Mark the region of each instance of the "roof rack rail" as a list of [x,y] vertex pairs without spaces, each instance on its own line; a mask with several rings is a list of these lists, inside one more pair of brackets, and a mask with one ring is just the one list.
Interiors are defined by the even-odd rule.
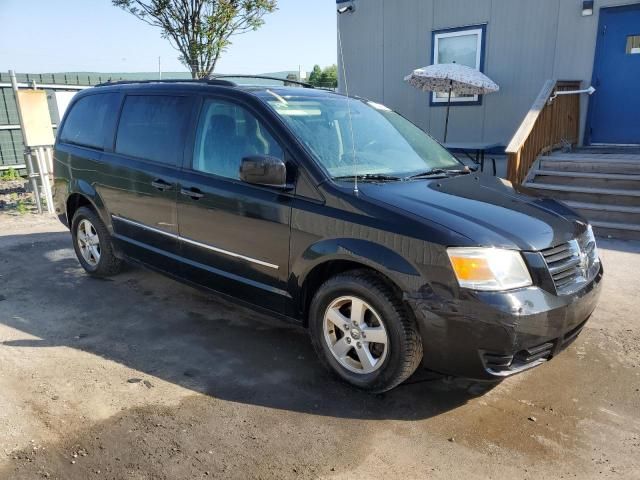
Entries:
[[134,80],[122,80],[110,82],[111,81],[105,82],[95,85],[95,87],[99,87],[119,85],[134,84],[164,83],[198,83],[211,85],[235,87],[237,84],[231,81],[222,79],[211,78],[209,79],[168,79]]
[[260,75],[253,75],[241,74],[237,75],[231,74],[225,74],[215,75],[215,74],[210,78],[214,79],[219,79],[223,81],[228,78],[236,78],[240,79],[244,78],[251,79],[258,79],[280,81],[285,84],[289,83],[299,85],[305,88],[309,88],[314,89],[315,87],[308,83],[295,80],[291,80],[284,78]]

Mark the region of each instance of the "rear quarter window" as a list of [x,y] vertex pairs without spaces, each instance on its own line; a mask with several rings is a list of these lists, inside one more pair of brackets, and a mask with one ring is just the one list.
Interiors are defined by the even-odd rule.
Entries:
[[107,136],[112,136],[119,100],[119,93],[105,93],[86,96],[81,98],[74,103],[67,115],[60,133],[60,142],[68,143],[99,149],[104,149]]
[[190,111],[191,99],[187,97],[156,95],[131,95],[126,97],[119,123],[116,140],[116,152],[123,155],[149,160],[170,165],[177,165],[181,163],[185,136]]

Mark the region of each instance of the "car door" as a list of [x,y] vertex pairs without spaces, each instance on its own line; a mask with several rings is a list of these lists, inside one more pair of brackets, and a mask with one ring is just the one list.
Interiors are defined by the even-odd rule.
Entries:
[[103,156],[107,169],[98,188],[110,214],[115,237],[120,247],[127,255],[148,265],[168,272],[177,273],[180,267],[176,201],[178,176],[182,163],[186,136],[194,101],[193,97],[167,94],[132,94],[125,96],[113,148]]
[[292,196],[282,189],[253,185],[239,181],[239,170],[241,159],[250,155],[267,155],[285,159],[284,150],[255,112],[245,106],[223,98],[206,98],[201,107],[195,135],[192,159],[183,172],[180,180],[178,200],[179,232],[185,264],[185,276],[190,280],[257,305],[282,313],[292,299],[287,290],[291,206]]

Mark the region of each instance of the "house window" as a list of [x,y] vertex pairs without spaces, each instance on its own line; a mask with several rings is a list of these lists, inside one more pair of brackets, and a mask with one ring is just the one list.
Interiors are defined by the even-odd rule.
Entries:
[[[454,63],[465,65],[483,72],[484,64],[484,38],[486,30],[486,25],[466,27],[435,31],[433,33],[432,64]],[[452,94],[452,104],[481,104],[481,97],[477,95],[460,95]],[[445,105],[448,100],[448,93],[433,92],[432,97],[432,104],[436,105],[440,104]]]
[[640,35],[633,35],[627,37],[627,42],[626,53],[629,54],[640,54]]

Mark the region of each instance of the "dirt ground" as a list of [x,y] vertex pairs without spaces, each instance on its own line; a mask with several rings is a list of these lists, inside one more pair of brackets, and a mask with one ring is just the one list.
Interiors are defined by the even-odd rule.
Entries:
[[33,216],[0,214],[0,479],[56,478],[61,479],[334,478],[487,478],[502,479],[611,478],[640,479],[640,291],[636,274],[640,271],[640,243],[601,241],[601,249],[606,271],[605,288],[600,305],[576,343],[549,364],[507,380],[490,391],[424,374],[386,394],[372,397],[337,382],[318,365],[305,331],[146,271],[133,268],[107,282],[87,277],[74,257],[69,234],[56,221]]

